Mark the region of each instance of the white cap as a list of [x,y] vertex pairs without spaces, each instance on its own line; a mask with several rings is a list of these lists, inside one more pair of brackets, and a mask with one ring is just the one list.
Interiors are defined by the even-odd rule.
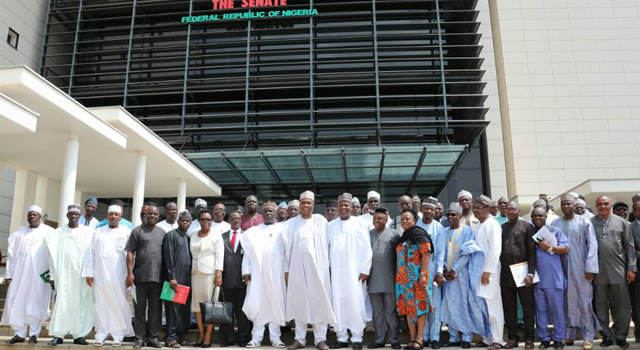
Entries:
[[458,193],[458,199],[463,198],[465,198],[472,199],[472,195],[469,191],[463,190]]
[[195,200],[194,206],[197,207],[202,206],[207,207],[207,202],[204,200],[200,198],[199,198]]
[[380,194],[378,192],[374,191],[369,191],[367,194],[367,200],[371,198],[375,198],[380,199]]
[[293,200],[288,203],[288,207],[298,207],[300,206],[300,202],[297,200]]
[[304,191],[300,196],[300,200],[307,199],[309,199],[313,201],[315,200],[315,194],[311,191]]
[[357,197],[353,197],[352,202],[352,204],[357,204],[359,207],[361,204],[358,198]]
[[121,214],[122,214],[122,207],[121,207],[118,205],[110,205],[108,208],[108,213],[115,212]]
[[36,205],[31,205],[30,207],[29,205],[27,212],[31,212],[34,211],[42,215],[42,208]]

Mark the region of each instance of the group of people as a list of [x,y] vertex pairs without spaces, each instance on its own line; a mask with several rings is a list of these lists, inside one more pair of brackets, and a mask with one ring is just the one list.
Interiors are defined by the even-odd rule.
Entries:
[[[230,211],[220,202],[210,210],[202,198],[195,201],[195,220],[189,211],[180,212],[172,201],[165,206],[163,222],[158,207],[146,204],[141,211],[142,225],[135,227],[123,217],[123,202],[112,201],[105,220],[94,219],[98,200],[88,198],[83,216],[79,205],[68,206],[68,224],[54,230],[41,222],[42,208],[29,206],[26,225],[10,235],[6,276],[9,289],[0,324],[10,325],[16,334],[7,343],[36,342],[43,322],[49,319],[50,346],[61,344],[68,333],[75,344],[86,345],[85,337],[95,327],[95,346],[103,346],[110,334],[114,348],[122,345],[123,337],[135,335],[134,347],[161,347],[158,337],[164,311],[167,329],[164,341],[167,347],[180,348],[194,316],[200,336],[196,346],[211,347],[213,325],[204,323],[199,304],[212,300],[232,302],[237,333],[232,324],[220,325],[224,346],[260,347],[267,328],[271,346],[284,349],[280,328],[295,320],[295,341],[287,347],[292,350],[306,347],[307,326],[311,324],[317,349],[361,348],[367,321],[373,321],[376,336],[368,348],[381,348],[390,342],[392,349],[401,349],[398,331],[406,326],[410,338],[405,350],[451,346],[470,348],[474,333],[483,338],[476,346],[513,349],[519,345],[519,313],[521,309],[525,347],[532,350],[536,331],[543,348],[560,348],[582,335],[584,349],[591,349],[598,329],[603,337],[601,345],[626,347],[631,316],[640,323],[640,286],[635,283],[636,255],[640,250],[640,220],[628,221],[607,196],[597,197],[595,216],[577,194],[566,193],[561,196],[562,217],[554,214],[548,200],[534,201],[529,221],[521,217],[519,204],[501,197],[497,202],[483,195],[474,199],[469,191],[460,191],[457,201],[445,206],[434,197],[402,196],[398,199],[399,215],[391,218],[388,209],[381,207],[380,193],[370,191],[364,204],[347,192],[326,206],[325,216],[314,213],[315,193],[307,191],[288,203],[263,202],[261,215],[257,196],[246,197],[245,207]],[[191,287],[186,305],[172,302],[160,298],[164,284]],[[329,325],[336,331],[337,341],[329,346],[326,340]],[[640,219],[640,195],[632,199],[633,214]],[[448,325],[448,343],[440,342],[442,324]],[[51,315],[48,310],[53,291],[55,295]],[[614,317],[614,327],[609,327],[609,312]],[[127,296],[134,298],[133,315]]]

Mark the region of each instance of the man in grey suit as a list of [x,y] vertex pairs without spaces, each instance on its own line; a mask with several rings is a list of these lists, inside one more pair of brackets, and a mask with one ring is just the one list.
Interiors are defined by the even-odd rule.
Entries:
[[[630,224],[635,248],[636,259],[640,259],[640,200],[633,201],[632,208],[633,214],[636,219]],[[636,280],[629,285],[632,308],[632,317],[634,324],[640,325],[640,281]],[[635,327],[634,331],[635,335],[635,341],[640,343],[640,327]]]
[[388,220],[388,210],[384,208],[379,208],[375,210],[373,219],[374,229],[370,230],[370,238],[373,254],[372,263],[368,283],[368,291],[372,307],[375,332],[375,342],[368,347],[372,349],[385,347],[385,337],[388,330],[389,341],[393,349],[400,349],[396,309],[395,290],[395,274],[396,268],[395,247],[393,243],[401,235],[398,231],[385,227]]

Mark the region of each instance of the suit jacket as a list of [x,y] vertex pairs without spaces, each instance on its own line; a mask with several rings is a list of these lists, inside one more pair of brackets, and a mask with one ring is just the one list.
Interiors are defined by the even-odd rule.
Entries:
[[246,286],[242,280],[242,263],[244,252],[240,243],[240,238],[239,234],[236,238],[237,249],[236,249],[235,253],[231,245],[232,229],[223,233],[222,234],[222,240],[223,238],[225,252],[224,257],[224,266],[222,278],[223,278],[222,285],[223,288],[246,288]]
[[630,225],[635,247],[636,257],[640,262],[640,219],[635,219]]

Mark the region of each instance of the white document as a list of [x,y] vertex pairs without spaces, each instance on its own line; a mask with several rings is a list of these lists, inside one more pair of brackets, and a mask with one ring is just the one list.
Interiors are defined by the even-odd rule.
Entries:
[[[515,283],[517,288],[525,286],[524,281],[528,274],[528,263],[526,262],[510,265],[510,269]],[[533,280],[534,285],[540,281],[537,271],[536,270]]]
[[133,284],[128,288],[132,299],[134,303],[137,303],[136,290],[135,284]]
[[539,242],[539,238],[543,238],[541,239],[545,241],[551,246],[557,246],[557,240],[554,234],[547,229],[546,227],[541,227],[536,234],[531,237],[537,242],[535,243]]

